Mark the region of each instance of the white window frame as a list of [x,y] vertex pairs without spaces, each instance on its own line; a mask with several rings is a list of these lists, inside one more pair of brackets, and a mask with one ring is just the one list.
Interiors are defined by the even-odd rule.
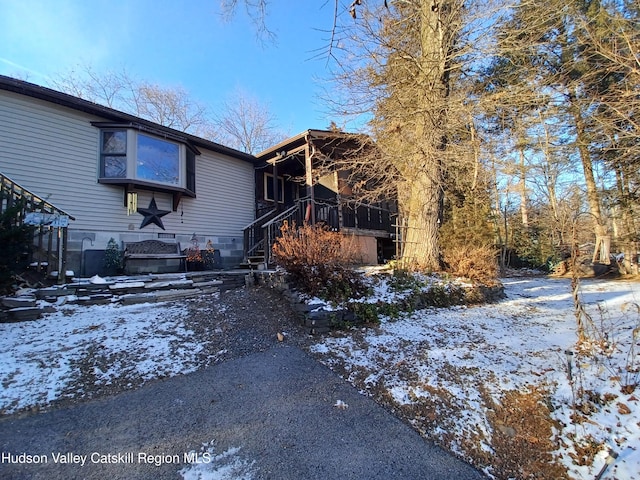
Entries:
[[[269,201],[274,201],[274,198],[270,198],[268,195],[268,189],[269,185],[273,186],[273,180],[274,174],[264,172],[264,200]],[[284,177],[278,176],[278,182],[280,195],[279,196],[278,203],[284,203],[285,192],[285,188]],[[278,192],[274,192],[275,196]]]
[[[133,182],[140,182],[176,188],[186,188],[186,147],[184,144],[164,138],[145,132],[140,132],[134,129],[114,128],[105,128],[100,130],[99,136],[100,142],[99,175],[99,179],[110,180],[129,180]],[[138,177],[137,170],[137,163],[138,141],[139,135],[144,135],[151,138],[178,146],[179,164],[178,179],[177,183],[159,181],[155,179],[150,179],[142,177]],[[103,132],[108,132],[111,131],[127,131],[126,164],[126,174],[124,178],[116,177],[107,177],[103,175],[104,168],[103,161],[104,154],[102,150],[103,146]]]

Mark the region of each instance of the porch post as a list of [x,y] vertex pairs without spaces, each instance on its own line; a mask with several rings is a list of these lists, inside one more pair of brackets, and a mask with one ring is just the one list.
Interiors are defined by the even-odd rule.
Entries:
[[64,283],[65,276],[66,272],[64,270],[65,266],[64,257],[64,246],[63,227],[57,227],[57,251],[58,259],[57,271],[58,269],[57,283],[60,284]]
[[[274,207],[277,213],[280,209],[278,188],[279,184],[278,179],[278,174],[277,159],[278,158],[274,159],[273,168],[272,173],[273,171],[273,176],[272,180],[273,184],[273,189]],[[284,190],[283,195],[284,197]]]
[[305,171],[306,181],[307,195],[310,199],[311,210],[311,214],[310,221],[313,226],[316,222],[315,213],[315,198],[313,185],[312,162],[310,151],[309,141],[306,142],[305,149]]

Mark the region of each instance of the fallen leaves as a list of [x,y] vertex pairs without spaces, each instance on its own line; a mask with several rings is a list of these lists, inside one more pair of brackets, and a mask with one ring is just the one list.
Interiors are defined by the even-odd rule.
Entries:
[[627,415],[631,414],[631,410],[630,409],[626,404],[619,402],[615,405],[618,407],[618,413],[622,415]]

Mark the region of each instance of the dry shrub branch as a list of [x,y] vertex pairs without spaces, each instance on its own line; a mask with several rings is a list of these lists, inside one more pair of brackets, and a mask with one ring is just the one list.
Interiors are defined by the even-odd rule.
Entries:
[[305,224],[299,227],[286,221],[281,228],[281,235],[274,244],[272,252],[275,262],[289,273],[303,290],[311,294],[331,301],[340,302],[362,295],[366,291],[366,287],[360,275],[350,267],[354,262],[354,249],[349,238],[329,230],[325,225],[313,225]]
[[492,284],[496,283],[498,276],[497,254],[494,248],[489,246],[459,245],[443,249],[443,254],[447,272],[455,276],[462,277],[488,284]]

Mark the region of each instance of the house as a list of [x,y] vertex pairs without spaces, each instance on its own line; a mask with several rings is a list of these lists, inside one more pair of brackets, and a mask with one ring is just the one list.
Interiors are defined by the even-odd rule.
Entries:
[[259,162],[255,176],[256,220],[247,227],[244,235],[245,261],[269,264],[271,248],[284,222],[295,222],[298,226],[305,222],[326,224],[328,228],[350,237],[359,261],[364,264],[375,264],[396,254],[395,249],[397,205],[392,201],[365,203],[354,195],[347,168],[349,157],[362,149],[364,136],[344,133],[339,131],[307,130],[257,154]]
[[0,76],[0,188],[3,194],[2,208],[18,198],[28,203],[29,220],[37,229],[35,262],[57,272],[60,280],[68,269],[83,277],[104,272],[105,251],[112,238],[120,248],[133,250],[132,242],[167,246],[175,253],[138,262],[133,258],[127,267],[128,273],[147,271],[164,272],[183,268],[185,249],[192,247],[215,249],[215,267],[230,268],[243,263],[269,265],[271,248],[284,221],[322,223],[355,239],[362,263],[375,263],[394,254],[394,205],[390,203],[366,204],[357,201],[351,194],[347,174],[334,166],[353,149],[354,136],[335,131],[307,130],[255,156],[54,90],[5,76]]
[[[197,243],[202,250],[208,244],[218,251],[220,267],[230,267],[239,264],[244,258],[243,229],[255,219],[255,168],[260,162],[253,156],[201,138],[171,129],[131,115],[40,86],[0,75],[0,171],[4,196],[29,199],[32,205],[39,205],[40,232],[39,242],[55,253],[63,252],[48,270],[72,270],[78,275],[88,276],[102,271],[104,252],[111,237],[122,247],[125,243],[152,240],[180,244],[181,250]],[[174,271],[180,267],[177,260],[158,260],[152,268],[156,271]]]

